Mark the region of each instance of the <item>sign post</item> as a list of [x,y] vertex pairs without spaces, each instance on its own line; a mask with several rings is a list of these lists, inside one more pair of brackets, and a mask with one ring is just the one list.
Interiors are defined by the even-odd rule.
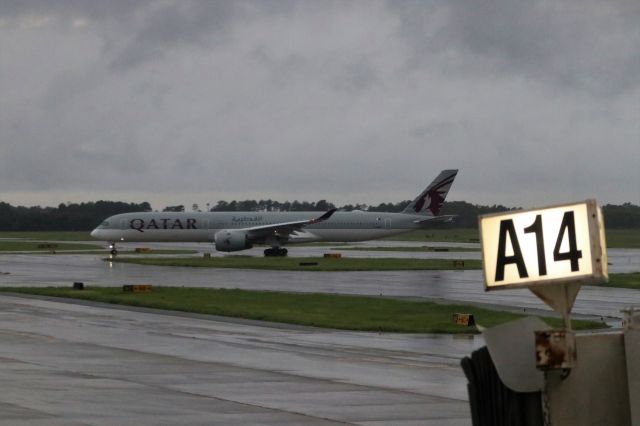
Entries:
[[[595,200],[587,200],[583,202],[540,208],[479,216],[479,225],[482,248],[483,267],[486,291],[526,287],[563,317],[564,329],[554,331],[546,337],[549,345],[536,350],[547,351],[539,356],[539,369],[570,368],[575,362],[575,342],[571,328],[570,313],[581,284],[599,284],[608,281],[607,258],[602,213]],[[551,354],[555,351],[565,351],[565,356],[559,363]]]

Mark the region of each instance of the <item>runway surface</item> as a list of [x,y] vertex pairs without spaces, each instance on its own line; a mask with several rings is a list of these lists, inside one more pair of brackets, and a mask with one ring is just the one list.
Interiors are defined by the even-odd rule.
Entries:
[[0,376],[4,387],[0,397],[0,424],[57,425],[187,424],[194,425],[338,425],[470,425],[465,382],[458,360],[483,344],[480,337],[384,334],[334,331],[223,319],[206,320],[196,316],[151,311],[7,296],[3,294],[0,299]]

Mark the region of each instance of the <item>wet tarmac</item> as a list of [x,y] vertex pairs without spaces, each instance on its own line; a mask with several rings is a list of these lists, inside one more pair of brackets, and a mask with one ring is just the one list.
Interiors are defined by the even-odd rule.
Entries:
[[[0,377],[4,386],[0,399],[0,424],[85,425],[135,424],[306,425],[470,425],[465,380],[458,361],[484,344],[480,336],[407,335],[346,332],[199,316],[76,302],[55,301],[0,295]],[[0,254],[0,286],[23,285],[43,286],[68,285],[78,280],[88,285],[119,285],[141,283],[168,285],[394,296],[478,303],[518,310],[549,310],[526,289],[484,293],[481,271],[301,272],[159,267],[104,262],[104,254],[66,255]],[[622,307],[640,304],[639,291],[598,287],[582,287],[573,311],[580,314],[619,318]],[[344,256],[447,258],[479,258],[479,252],[380,252],[342,250]],[[612,272],[640,271],[640,250],[609,251]],[[332,247],[292,247],[295,256],[319,256]],[[174,245],[158,244],[156,248],[176,248],[212,252],[210,244]],[[370,242],[371,247],[400,242]],[[249,253],[262,256],[262,249],[252,249]]]
[[[548,307],[526,289],[484,292],[482,272],[478,270],[456,271],[319,272],[274,271],[146,266],[103,261],[104,255],[51,255],[13,254],[0,256],[0,286],[21,285],[45,286],[66,285],[79,281],[89,285],[119,286],[125,284],[148,283],[158,285],[308,292],[323,292],[343,294],[376,295],[399,297],[414,297],[482,304],[525,310],[539,309],[549,311]],[[579,292],[573,312],[577,314],[609,318],[622,318],[621,310],[631,305],[640,306],[640,292],[627,289],[585,286]],[[640,250],[611,249],[609,253],[610,261],[610,272],[631,272],[640,271]],[[406,252],[354,252],[342,250],[342,255],[347,256],[365,254],[406,255],[441,258],[443,254],[455,256],[465,252],[427,252],[422,253]],[[319,256],[326,252],[331,247],[294,247],[295,255]],[[210,249],[210,244],[157,244],[157,248]],[[377,246],[384,244],[400,245],[399,242],[376,242],[368,243]],[[479,258],[479,252],[466,252]]]
[[[480,243],[434,242],[419,242],[376,240],[357,243],[349,243],[348,245],[330,244],[318,246],[294,245],[288,246],[290,256],[301,257],[321,257],[326,253],[341,253],[343,257],[366,258],[396,258],[481,260]],[[609,272],[619,273],[640,272],[640,249],[611,249],[607,250],[609,261]],[[176,249],[193,250],[199,253],[209,253],[213,256],[227,256],[227,253],[217,252],[211,244],[199,243],[148,243],[143,246],[161,249]],[[409,248],[428,247],[435,251],[380,251],[366,250],[379,247],[405,247]],[[264,247],[254,247],[254,248],[236,253],[245,256],[252,256],[259,257],[263,256]],[[118,246],[127,249],[133,249],[140,244],[128,243]],[[449,249],[452,251],[440,251]]]
[[228,319],[204,319],[200,316],[92,304],[72,303],[1,295],[0,300],[0,378],[4,386],[0,398],[0,424],[57,425],[185,424],[196,425],[330,425],[345,424],[369,426],[384,425],[471,425],[466,393],[466,381],[459,366],[460,359],[482,344],[482,338],[423,335],[381,334],[323,330]]

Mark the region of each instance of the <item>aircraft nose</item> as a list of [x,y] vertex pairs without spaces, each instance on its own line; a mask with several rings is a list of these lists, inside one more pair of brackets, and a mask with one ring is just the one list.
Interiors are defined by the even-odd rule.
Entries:
[[98,229],[93,229],[95,230],[91,231],[90,236],[93,238],[98,238],[98,233],[99,233]]

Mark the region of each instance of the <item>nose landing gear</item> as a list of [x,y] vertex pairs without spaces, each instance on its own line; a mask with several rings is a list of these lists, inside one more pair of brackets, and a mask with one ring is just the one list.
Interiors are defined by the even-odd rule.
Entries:
[[109,244],[110,252],[111,255],[115,257],[118,253],[116,247],[115,242]]

